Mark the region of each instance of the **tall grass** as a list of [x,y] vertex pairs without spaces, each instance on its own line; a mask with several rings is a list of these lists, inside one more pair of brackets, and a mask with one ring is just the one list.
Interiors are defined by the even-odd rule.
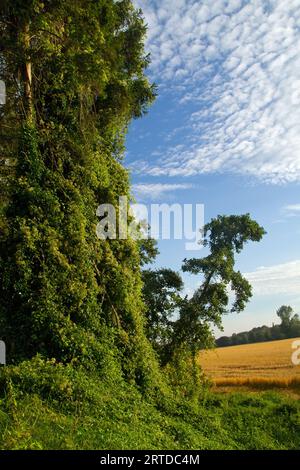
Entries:
[[276,377],[272,378],[266,377],[232,377],[216,378],[213,380],[214,384],[218,387],[234,387],[245,386],[251,388],[261,389],[262,390],[270,388],[281,388],[300,389],[300,377],[297,376],[293,377]]

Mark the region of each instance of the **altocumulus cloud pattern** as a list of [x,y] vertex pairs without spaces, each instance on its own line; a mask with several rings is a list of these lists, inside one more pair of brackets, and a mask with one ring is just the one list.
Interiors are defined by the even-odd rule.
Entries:
[[135,0],[135,5],[142,8],[149,27],[147,49],[151,52],[152,60],[150,75],[159,84],[161,96],[170,88],[183,111],[193,104],[193,110],[181,125],[185,130],[185,138],[179,145],[172,145],[172,139],[165,151],[156,153],[156,158],[133,164],[134,171],[149,175],[188,176],[207,173],[224,172],[248,175],[273,184],[300,181],[300,0],[179,0]]

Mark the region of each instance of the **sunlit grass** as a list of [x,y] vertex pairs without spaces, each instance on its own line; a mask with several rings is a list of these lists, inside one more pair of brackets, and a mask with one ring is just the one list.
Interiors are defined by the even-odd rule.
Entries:
[[214,379],[214,385],[221,387],[227,387],[234,386],[232,387],[242,386],[251,387],[260,389],[275,388],[300,388],[300,377],[295,376],[291,378],[275,378],[255,377],[256,376],[244,378],[240,377],[224,378],[218,378]]

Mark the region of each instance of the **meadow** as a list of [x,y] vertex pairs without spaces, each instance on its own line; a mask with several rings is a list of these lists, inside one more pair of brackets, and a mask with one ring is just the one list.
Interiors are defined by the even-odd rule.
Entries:
[[0,369],[0,450],[38,450],[42,449],[113,450],[138,449],[161,450],[221,450],[244,450],[248,449],[267,450],[300,449],[300,400],[270,390],[257,393],[232,391],[228,393],[216,393],[205,389],[198,400],[173,395],[157,397],[156,401],[140,394],[134,386],[120,382],[111,383],[95,374],[54,363],[36,358],[19,366]]
[[262,389],[273,388],[290,389],[300,393],[300,365],[294,365],[291,359],[293,351],[292,346],[295,339],[289,339],[285,340],[243,345],[220,348],[213,350],[199,353],[199,363],[202,367],[205,373],[210,377],[216,388],[231,387],[245,387]]

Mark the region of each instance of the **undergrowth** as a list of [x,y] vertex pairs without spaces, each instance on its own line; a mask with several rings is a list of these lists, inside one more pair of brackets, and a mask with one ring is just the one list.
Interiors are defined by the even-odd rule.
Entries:
[[44,361],[39,357],[18,366],[2,368],[0,372],[0,449],[94,449],[98,450],[131,449],[186,449],[300,449],[300,405],[298,401],[289,399],[272,392],[264,393],[254,396],[246,393],[214,394],[206,388],[202,389],[197,399],[180,394],[164,395],[157,393],[157,397],[148,397],[139,392],[137,388],[121,380],[115,381],[110,378],[99,378],[96,373],[88,373],[82,369],[71,366],[64,366],[53,361]]

